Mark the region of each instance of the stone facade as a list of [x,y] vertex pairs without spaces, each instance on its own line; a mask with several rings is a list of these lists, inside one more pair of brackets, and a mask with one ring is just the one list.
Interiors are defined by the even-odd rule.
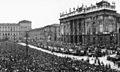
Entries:
[[29,31],[28,32],[30,39],[37,41],[43,40],[46,41],[59,41],[60,37],[60,25],[58,24],[51,24],[53,25],[48,25],[44,27],[35,29],[33,29]]
[[0,23],[0,40],[6,40],[4,39],[11,40],[15,40],[13,39],[18,40],[24,38],[23,32],[24,34],[25,32],[30,30],[31,28],[31,22],[30,21],[22,20],[24,21],[20,21],[19,23]]
[[25,38],[26,31],[28,31],[32,29],[31,26],[31,21],[24,20],[19,22],[20,34],[20,38],[21,40],[24,36]]
[[115,9],[115,4],[112,4],[112,5],[106,1],[102,1],[98,3],[97,2],[95,6],[87,7],[83,7],[83,6],[79,8],[78,8],[72,12],[65,14],[61,14],[60,17],[61,33],[61,41],[65,42],[66,43],[84,44],[111,44],[115,43],[113,44],[118,44],[118,35],[119,31],[118,30],[120,27],[120,14],[117,13]]

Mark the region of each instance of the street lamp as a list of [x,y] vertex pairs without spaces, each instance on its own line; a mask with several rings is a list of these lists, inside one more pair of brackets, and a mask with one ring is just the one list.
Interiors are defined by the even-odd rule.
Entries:
[[26,36],[25,40],[26,38],[26,58],[28,55],[28,36],[29,38],[27,31],[26,32],[25,38]]
[[14,43],[14,50],[15,48],[15,34],[13,35],[14,39],[13,37]]

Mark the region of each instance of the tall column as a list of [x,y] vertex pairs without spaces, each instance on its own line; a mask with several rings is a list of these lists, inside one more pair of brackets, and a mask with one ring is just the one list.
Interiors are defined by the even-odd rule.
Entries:
[[78,34],[77,37],[78,43],[80,43],[80,38]]
[[71,38],[73,30],[71,29],[73,28],[72,23],[72,19],[70,22],[70,43],[72,43],[72,36]]
[[70,35],[68,35],[68,43],[71,43],[69,41],[70,39],[70,37],[69,39]]
[[66,23],[65,21],[64,28],[64,41],[66,44]]
[[70,33],[69,35],[70,31],[70,22],[68,20],[67,27],[68,31],[67,29],[68,34],[67,32],[68,36],[68,42],[69,44],[69,39]]
[[63,42],[65,42],[64,38],[65,34],[65,26],[64,28],[65,21],[63,24]]
[[79,43],[79,19],[77,19],[77,28],[76,26],[77,30],[77,43]]
[[74,26],[75,32],[74,37],[75,41],[74,39],[75,43],[77,43],[77,21],[75,19]]
[[118,38],[118,45],[120,48],[120,29],[119,27]]
[[85,30],[84,32],[85,28],[84,25],[85,27],[85,23],[83,22],[85,22],[83,18],[81,22],[81,26],[82,32],[81,30],[82,38],[82,44],[84,44],[84,34]]
[[68,41],[67,35],[65,35],[65,43],[69,42]]
[[115,37],[116,35],[115,42],[116,46],[117,44],[117,19],[115,17],[115,26],[116,24],[115,30],[116,28]]
[[67,22],[65,22],[65,28],[64,26],[65,30],[65,38],[64,39],[66,44],[67,42],[67,37],[66,39],[67,33]]
[[64,35],[62,35],[62,42],[64,42]]
[[86,29],[85,24],[85,18],[82,20],[84,20],[83,25],[83,31],[84,29],[83,33],[84,31],[83,40],[83,44],[85,44],[85,33]]
[[74,26],[76,26],[74,24],[75,20],[73,20],[73,43],[75,43],[75,36],[74,38],[75,34],[75,30]]

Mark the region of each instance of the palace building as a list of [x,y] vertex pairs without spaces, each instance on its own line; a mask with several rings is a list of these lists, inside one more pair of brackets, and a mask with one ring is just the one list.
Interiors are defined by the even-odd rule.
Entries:
[[82,4],[82,6],[75,9],[74,7],[72,12],[70,8],[69,11],[69,13],[64,13],[64,12],[60,14],[60,26],[61,32],[60,30],[61,36],[61,41],[65,43],[80,44],[118,44],[119,33],[120,23],[120,15],[115,9],[115,3],[110,3],[106,1],[101,1],[97,3],[95,4],[97,5],[92,5],[89,7],[84,7]]
[[28,32],[29,36],[31,40],[39,41],[43,40],[41,41],[59,41],[60,37],[60,24],[50,24],[52,25],[48,25],[40,28],[33,29],[29,31]]
[[25,35],[25,32],[31,30],[31,21],[23,20],[18,23],[0,23],[0,40],[6,40],[4,39],[9,40],[14,40],[15,39],[16,40],[23,39]]

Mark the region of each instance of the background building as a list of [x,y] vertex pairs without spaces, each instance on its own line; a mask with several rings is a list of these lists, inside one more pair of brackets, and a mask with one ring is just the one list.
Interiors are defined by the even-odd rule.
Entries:
[[20,35],[20,37],[18,38],[22,39],[25,35],[27,30],[28,31],[32,29],[31,26],[31,21],[23,20],[18,23],[19,25],[20,33],[19,31]]
[[72,12],[70,9],[70,12],[65,14],[63,12],[60,16],[61,34],[62,38],[61,36],[61,41],[65,42],[66,43],[72,43],[79,44],[77,43],[86,44],[118,44],[118,37],[120,25],[120,14],[117,13],[115,9],[115,3],[110,4],[110,3],[106,1],[102,1],[98,3],[95,4],[97,5],[91,5],[90,7],[86,7],[82,6],[76,9],[74,8]]
[[27,30],[28,32],[31,28],[31,21],[23,20],[23,21],[18,22],[20,23],[0,23],[0,40],[14,40],[15,39],[16,40],[24,38],[25,35],[24,35]]
[[29,31],[28,32],[28,33],[30,37],[30,39],[37,41],[39,40],[50,41],[59,41],[60,37],[60,25],[58,24],[51,24],[53,25],[49,25],[41,28],[33,29]]

